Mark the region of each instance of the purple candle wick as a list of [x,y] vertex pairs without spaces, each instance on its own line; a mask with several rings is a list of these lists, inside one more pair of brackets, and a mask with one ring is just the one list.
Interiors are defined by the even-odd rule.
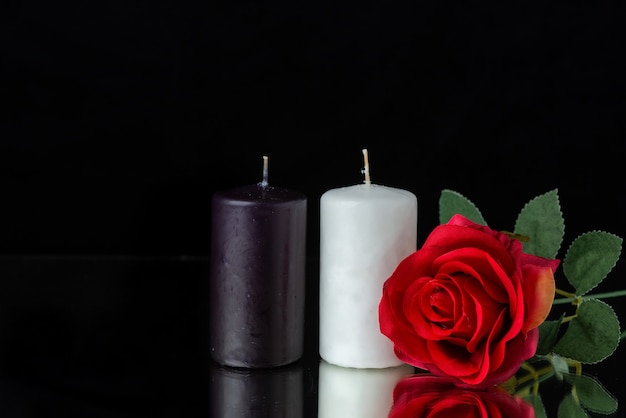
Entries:
[[267,187],[268,185],[268,158],[267,156],[263,156],[263,174],[262,181],[258,184],[263,187]]

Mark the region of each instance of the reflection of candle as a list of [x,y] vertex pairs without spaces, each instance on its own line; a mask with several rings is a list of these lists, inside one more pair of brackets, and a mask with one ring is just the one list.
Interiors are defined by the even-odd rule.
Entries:
[[365,158],[365,184],[328,190],[320,198],[320,257],[319,346],[320,356],[328,362],[341,366],[371,368],[396,366],[402,364],[394,354],[392,342],[379,331],[378,308],[384,282],[393,272],[400,261],[417,249],[417,200],[415,195],[406,190],[370,184],[367,151],[363,150]]
[[330,364],[322,360],[319,365],[318,418],[339,418],[354,417],[365,418],[369,417],[374,418],[387,417],[393,402],[393,389],[402,378],[414,373],[414,367],[403,365],[385,368],[369,369],[346,368]]
[[283,418],[296,418],[303,417],[303,369],[301,364],[296,363],[290,365],[268,369],[240,369],[212,364],[210,388],[210,410],[209,417],[224,418],[257,418],[262,417]]
[[271,367],[287,364],[300,358],[303,354],[306,242],[306,197],[299,192],[267,185],[267,157],[264,157],[263,181],[257,184],[214,193],[212,200],[210,287],[210,339],[211,355],[217,363],[239,367]]

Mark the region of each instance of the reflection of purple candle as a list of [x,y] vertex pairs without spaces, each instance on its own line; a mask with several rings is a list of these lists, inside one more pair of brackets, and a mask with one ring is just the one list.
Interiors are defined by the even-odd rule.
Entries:
[[304,413],[304,377],[302,365],[295,363],[290,365],[268,369],[241,369],[215,365],[211,365],[210,396],[210,417],[223,418],[257,418],[261,417],[284,418],[302,418]]
[[264,157],[263,181],[257,184],[216,192],[212,199],[210,293],[210,339],[211,355],[215,361],[221,364],[238,367],[272,367],[294,362],[302,356],[303,344],[306,244],[306,217],[307,201],[305,196],[299,192],[271,186],[267,183],[267,157]]

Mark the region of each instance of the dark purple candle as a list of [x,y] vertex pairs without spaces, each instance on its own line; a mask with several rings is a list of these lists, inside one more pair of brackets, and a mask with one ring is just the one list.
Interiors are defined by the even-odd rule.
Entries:
[[267,157],[264,157],[263,181],[258,184],[217,192],[212,196],[210,295],[210,346],[212,358],[220,364],[237,367],[257,368],[278,366],[294,362],[302,357],[304,321],[307,199],[302,193],[269,185],[267,181]]

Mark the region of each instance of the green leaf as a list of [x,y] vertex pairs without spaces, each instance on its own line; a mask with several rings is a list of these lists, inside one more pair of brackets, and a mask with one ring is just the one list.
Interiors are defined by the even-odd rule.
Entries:
[[567,330],[554,347],[554,352],[562,356],[590,364],[599,362],[612,354],[618,346],[620,339],[620,326],[618,318],[611,306],[604,302],[597,299],[586,299],[579,305],[576,316],[568,324]]
[[569,248],[563,261],[563,272],[572,286],[576,289],[575,293],[579,296],[583,295],[598,285],[608,274],[612,270],[620,256],[623,239],[611,233],[600,231],[593,231],[581,235],[573,241]]
[[547,258],[555,258],[559,250],[563,240],[564,232],[564,220],[561,211],[558,195],[558,190],[555,189],[542,195],[537,196],[526,204],[519,214],[515,224],[514,232],[529,237],[529,241],[523,243],[524,252]]
[[487,225],[482,215],[477,207],[468,199],[459,193],[451,190],[444,189],[441,193],[439,203],[439,218],[440,224],[444,224],[448,222],[453,215],[460,214],[478,224]]
[[557,414],[558,418],[589,418],[588,414],[584,410],[576,401],[571,393],[568,393],[563,399],[559,405]]
[[599,381],[593,377],[588,375],[575,375],[569,374],[564,376],[566,381],[576,388],[576,392],[580,403],[584,408],[592,412],[608,415],[617,411],[618,405],[617,399],[605,389]]
[[541,355],[546,355],[552,352],[561,325],[562,319],[564,316],[563,314],[559,319],[553,320],[545,320],[539,327],[539,339],[537,347],[536,354]]
[[524,400],[532,405],[535,411],[535,418],[547,418],[546,410],[542,401],[540,394],[532,395],[534,394],[530,394],[523,397]]
[[552,354],[549,358],[551,364],[555,373],[557,380],[562,381],[564,374],[569,373],[569,367],[566,360],[562,357],[556,354]]

